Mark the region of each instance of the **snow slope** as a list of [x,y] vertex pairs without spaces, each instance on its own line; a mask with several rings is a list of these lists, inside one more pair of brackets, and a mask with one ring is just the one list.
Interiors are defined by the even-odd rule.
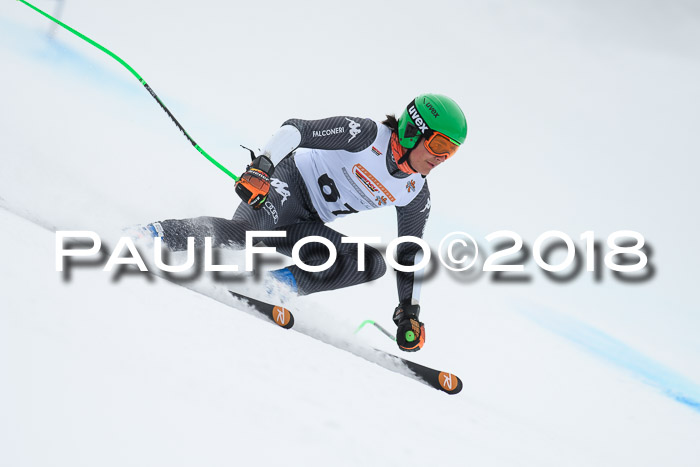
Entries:
[[[16,1],[0,6],[0,57],[11,71],[0,74],[0,126],[4,142],[0,180],[0,284],[0,464],[5,465],[249,465],[404,464],[450,462],[460,465],[694,465],[700,453],[696,441],[700,420],[700,330],[693,264],[699,256],[680,235],[698,230],[694,209],[697,142],[690,130],[697,127],[698,13],[686,4],[628,9],[626,3],[513,6],[437,2],[433,8],[455,8],[438,40],[437,61],[458,59],[452,74],[427,74],[389,84],[382,74],[404,63],[381,47],[386,19],[408,23],[411,6],[357,2],[337,15],[328,3],[250,5],[122,2],[109,6],[69,0],[62,20],[118,53],[140,72],[198,142],[229,168],[240,168],[246,155],[237,144],[259,146],[285,118],[349,114],[373,116],[400,109],[407,97],[430,88],[453,96],[466,107],[471,137],[451,170],[431,175],[434,208],[426,238],[434,245],[450,230],[466,230],[477,236],[508,227],[532,242],[539,233],[556,227],[573,235],[591,229],[602,235],[628,227],[643,232],[654,246],[657,275],[649,282],[628,286],[606,275],[600,284],[585,274],[565,285],[551,283],[530,264],[531,284],[499,285],[484,276],[472,282],[439,271],[424,287],[423,310],[429,344],[411,359],[458,373],[466,383],[461,395],[450,397],[302,334],[280,330],[261,320],[171,283],[128,274],[115,281],[97,268],[77,268],[68,282],[54,270],[54,229],[94,230],[108,236],[128,225],[164,218],[231,214],[237,202],[230,181],[193,150],[135,79],[101,52],[62,32],[47,37],[48,22]],[[347,339],[362,319],[375,319],[388,326],[395,299],[392,274],[373,284],[295,300],[295,315],[310,331],[331,340]],[[337,222],[333,227],[348,234],[394,237],[393,215],[375,212]],[[393,343],[367,328],[357,342],[392,350]],[[314,74],[298,64],[295,54],[324,59]],[[414,44],[416,57],[428,56],[429,44]],[[341,75],[351,67],[366,67],[367,74]],[[373,4],[372,18],[360,16]]]

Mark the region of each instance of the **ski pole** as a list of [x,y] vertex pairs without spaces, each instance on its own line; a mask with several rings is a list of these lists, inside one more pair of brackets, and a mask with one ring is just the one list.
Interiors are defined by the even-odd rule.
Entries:
[[172,120],[178,128],[198,151],[214,165],[237,182],[239,178],[212,157],[197,144],[177,120],[153,90],[139,74],[127,63],[115,54],[98,43],[33,5],[24,0],[18,0],[62,27],[109,55],[126,68],[131,74],[135,76]]
[[365,325],[370,324],[377,328],[380,331],[385,335],[391,339],[395,341],[396,339],[395,337],[379,324],[372,320],[364,320],[355,331],[354,333],[357,334]]

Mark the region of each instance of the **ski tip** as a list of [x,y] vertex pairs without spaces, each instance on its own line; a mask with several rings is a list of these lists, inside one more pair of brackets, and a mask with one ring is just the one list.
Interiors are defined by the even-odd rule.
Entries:
[[241,294],[230,290],[228,291],[232,296],[245,302],[254,309],[282,328],[287,329],[291,329],[294,324],[294,318],[291,312],[287,309],[281,306],[270,304]]
[[441,390],[447,393],[452,395],[457,394],[462,390],[463,385],[461,381],[457,376],[450,373],[444,372],[440,372],[438,376],[438,381]]
[[294,324],[294,320],[293,316],[290,311],[283,307],[279,306],[274,306],[271,317],[276,324],[283,328],[288,329],[292,328]]

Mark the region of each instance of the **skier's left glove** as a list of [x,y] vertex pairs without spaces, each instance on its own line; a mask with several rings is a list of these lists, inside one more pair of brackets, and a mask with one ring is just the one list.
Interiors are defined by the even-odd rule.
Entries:
[[414,352],[420,350],[425,342],[425,330],[424,323],[419,321],[420,305],[412,305],[409,301],[404,301],[397,306],[394,312],[393,319],[397,326],[397,331],[396,340],[399,347],[402,351]]
[[235,191],[243,200],[254,209],[260,209],[264,204],[270,189],[270,178],[274,171],[274,166],[271,160],[264,154],[253,159],[251,163],[247,166],[246,171],[235,184]]

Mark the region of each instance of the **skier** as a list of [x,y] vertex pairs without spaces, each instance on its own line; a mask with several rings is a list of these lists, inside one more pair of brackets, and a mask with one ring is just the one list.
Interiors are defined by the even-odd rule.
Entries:
[[[379,251],[366,245],[364,270],[358,272],[358,245],[342,242],[343,235],[325,225],[337,218],[361,211],[392,205],[396,207],[399,236],[422,237],[431,207],[430,196],[426,176],[455,153],[466,137],[467,127],[465,116],[459,106],[447,96],[436,94],[422,94],[410,102],[398,120],[391,114],[381,123],[368,118],[336,117],[310,121],[290,118],[277,130],[259,155],[255,157],[235,185],[235,191],[243,199],[232,219],[209,217],[156,222],[148,226],[151,234],[160,236],[170,250],[179,251],[187,249],[187,237],[195,237],[195,245],[203,245],[204,237],[211,237],[213,247],[243,248],[247,230],[286,231],[286,237],[261,238],[261,242],[290,257],[296,241],[308,236],[322,236],[334,243],[337,253],[336,262],[324,272],[307,272],[294,265],[270,272],[268,277],[285,284],[296,293],[302,295],[351,286],[377,279],[385,273],[386,265]],[[425,326],[419,319],[420,281],[411,273],[396,271],[399,302],[392,317],[397,326],[397,344],[403,351],[418,351],[425,343]],[[299,250],[300,259],[307,265],[324,264],[329,256],[328,249],[319,243],[308,243]],[[399,244],[396,260],[403,265],[416,265],[420,246],[410,242]]]

